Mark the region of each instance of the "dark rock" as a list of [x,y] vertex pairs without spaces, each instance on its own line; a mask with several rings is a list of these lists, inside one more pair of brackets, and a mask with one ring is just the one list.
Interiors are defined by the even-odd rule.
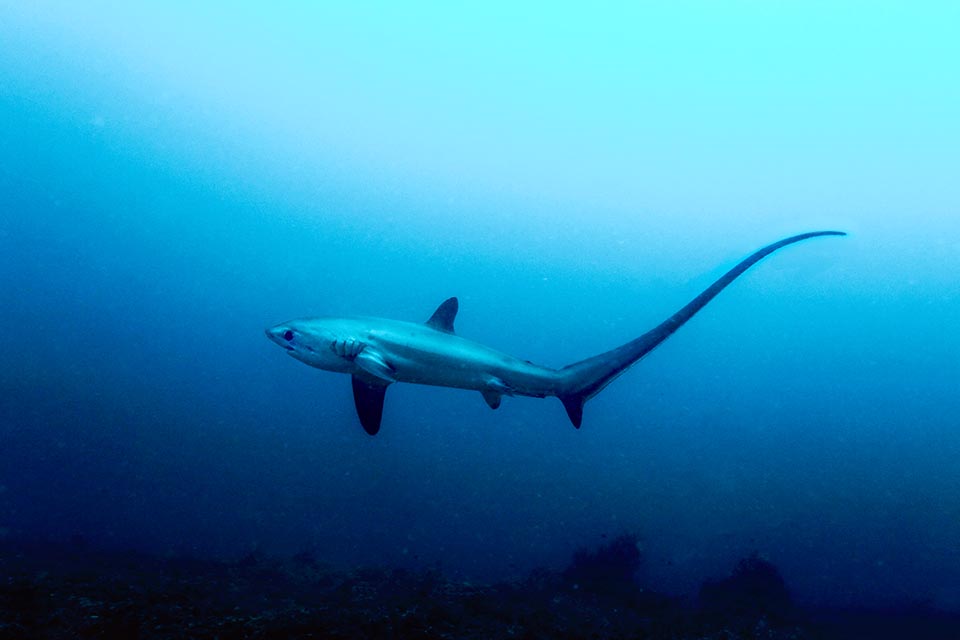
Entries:
[[790,594],[777,568],[771,563],[755,554],[747,558],[740,560],[730,576],[721,580],[707,581],[701,587],[699,597],[701,608],[704,612],[710,615],[732,616],[744,618],[765,618],[773,622],[785,622],[790,619],[793,609]]
[[575,552],[571,563],[562,575],[570,587],[584,592],[607,596],[620,595],[632,595],[640,590],[635,580],[642,563],[642,555],[638,546],[638,536],[631,534],[626,534],[618,537],[594,551],[580,549]]

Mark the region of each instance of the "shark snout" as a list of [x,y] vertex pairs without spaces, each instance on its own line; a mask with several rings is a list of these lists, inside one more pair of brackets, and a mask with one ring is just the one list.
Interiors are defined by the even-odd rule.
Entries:
[[293,332],[285,325],[279,325],[265,329],[265,335],[273,342],[283,347],[289,351],[293,350],[291,343],[293,339]]

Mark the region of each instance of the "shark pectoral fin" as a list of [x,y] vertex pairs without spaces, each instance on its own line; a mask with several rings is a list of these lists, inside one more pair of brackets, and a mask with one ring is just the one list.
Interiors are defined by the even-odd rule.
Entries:
[[491,409],[495,409],[499,408],[502,398],[502,394],[499,392],[490,390],[481,391],[482,396],[488,405]]
[[386,389],[389,384],[376,381],[372,382],[357,376],[352,376],[352,385],[356,410],[362,426],[369,435],[376,435],[380,429]]
[[579,429],[582,422],[583,407],[587,398],[583,394],[576,394],[562,395],[558,396],[562,403],[566,411],[571,422],[575,428]]
[[394,369],[386,361],[381,354],[368,348],[365,348],[358,353],[354,359],[355,364],[368,374],[388,383],[396,381]]

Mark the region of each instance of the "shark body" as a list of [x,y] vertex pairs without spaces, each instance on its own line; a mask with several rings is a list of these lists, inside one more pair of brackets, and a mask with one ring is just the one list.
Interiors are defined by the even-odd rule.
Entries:
[[740,262],[682,308],[648,332],[617,348],[560,369],[554,369],[534,364],[456,335],[454,324],[459,305],[456,297],[445,300],[425,323],[410,322],[368,317],[329,318],[305,318],[276,325],[266,331],[268,337],[295,358],[313,367],[351,375],[355,404],[361,424],[367,433],[374,436],[380,429],[386,390],[392,384],[398,382],[450,387],[479,391],[492,409],[500,407],[502,396],[559,397],[573,425],[580,428],[584,403],[667,338],[736,278],[766,256],[783,247],[813,237],[846,235],[838,231],[818,231],[793,236],[763,247]]

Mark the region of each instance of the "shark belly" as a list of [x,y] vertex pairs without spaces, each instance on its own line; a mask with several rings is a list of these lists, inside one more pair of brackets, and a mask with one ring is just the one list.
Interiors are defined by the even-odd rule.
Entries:
[[426,332],[417,327],[398,336],[386,332],[372,335],[372,348],[380,352],[393,368],[395,381],[514,395],[541,397],[553,394],[557,376],[553,370],[527,362],[466,339],[433,331]]

